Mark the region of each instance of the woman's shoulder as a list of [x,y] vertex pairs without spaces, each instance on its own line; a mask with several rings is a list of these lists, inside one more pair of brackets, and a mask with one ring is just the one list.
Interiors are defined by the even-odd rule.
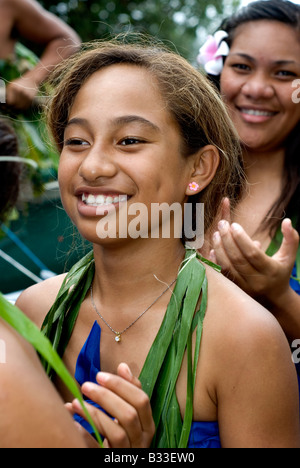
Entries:
[[20,309],[40,328],[46,315],[52,306],[55,300],[63,282],[67,274],[63,274],[48,279],[29,288],[23,291],[16,303],[16,306]]

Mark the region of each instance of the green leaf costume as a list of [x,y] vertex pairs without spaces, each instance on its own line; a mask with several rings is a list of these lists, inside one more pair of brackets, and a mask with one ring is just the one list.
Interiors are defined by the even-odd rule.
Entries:
[[[183,448],[187,447],[193,416],[193,398],[203,325],[207,304],[207,281],[205,268],[199,259],[208,263],[193,250],[187,248],[185,257],[178,275],[177,281],[162,324],[148,355],[141,373],[140,378],[143,388],[151,400],[154,419],[157,428],[153,443],[153,447],[176,448]],[[42,330],[52,343],[55,350],[62,357],[70,339],[82,303],[91,286],[95,271],[92,251],[73,267],[65,279],[54,304],[44,322]],[[176,384],[185,354],[187,354],[188,371],[187,380],[187,397],[184,420],[182,421],[178,402],[176,396]],[[44,360],[45,368],[49,376],[53,378],[53,368]],[[193,359],[192,346],[192,335],[196,331],[196,345]]]

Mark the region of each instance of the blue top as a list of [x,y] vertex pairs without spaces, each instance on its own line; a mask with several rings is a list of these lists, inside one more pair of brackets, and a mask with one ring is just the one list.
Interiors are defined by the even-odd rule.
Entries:
[[297,273],[296,266],[295,264],[293,271],[292,272],[292,276],[290,280],[290,285],[293,290],[299,295],[300,295],[300,284],[298,280],[292,279],[297,277]]
[[[293,290],[299,295],[300,295],[300,284],[298,280],[292,279],[297,277],[297,272],[296,265],[295,265],[293,270],[291,279],[290,280],[290,285]],[[300,364],[295,364],[296,369],[297,373],[299,388],[299,400],[300,398]]]
[[[91,331],[78,357],[76,368],[75,377],[77,381],[80,385],[87,381],[96,383],[96,374],[101,371],[100,360],[100,351],[101,329],[96,320]],[[188,444],[188,448],[221,448],[221,445],[219,433],[219,427],[217,422],[193,422],[192,425]],[[88,432],[92,433],[93,431],[90,425],[82,418],[78,415],[74,415],[74,419],[82,425]],[[102,409],[92,401],[86,400],[87,402],[100,409]]]

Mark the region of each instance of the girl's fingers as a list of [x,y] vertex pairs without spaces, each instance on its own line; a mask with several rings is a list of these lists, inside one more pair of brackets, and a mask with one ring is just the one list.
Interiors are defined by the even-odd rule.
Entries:
[[[153,428],[153,424],[152,411],[150,401],[146,393],[140,388],[140,384],[136,385],[137,379],[133,378],[133,384],[116,375],[101,372],[97,374],[96,380],[99,384],[106,389],[111,391],[115,395],[135,409],[138,414],[143,431],[148,432]],[[113,416],[119,419],[117,415]]]
[[126,363],[122,363],[118,366],[117,373],[118,375],[129,382],[136,386],[137,388],[142,389],[142,386],[140,381],[132,374],[130,369],[128,365]]
[[[83,384],[82,389],[83,394],[90,400],[96,403],[107,412],[110,416],[116,420],[119,426],[126,434],[121,441],[125,445],[129,440],[131,447],[142,447],[149,446],[155,432],[155,429],[150,402],[148,396],[139,388],[140,386],[132,375],[128,366],[123,365],[117,370],[133,382],[129,382],[124,378],[117,375],[102,373],[98,373],[96,378],[99,385],[89,382]],[[110,444],[111,442],[111,436],[109,430],[115,428],[110,425],[105,427],[107,432],[103,433],[103,427],[99,428],[101,433],[108,438]],[[120,432],[118,439],[120,439],[122,432]],[[82,411],[80,413],[84,418]],[[100,410],[96,410],[96,413]],[[101,420],[103,424],[102,416]]]
[[[94,421],[99,432],[107,439],[106,446],[114,448],[137,447],[149,447],[155,432],[155,427],[149,397],[141,390],[141,384],[137,378],[132,375],[129,367],[125,364],[120,364],[117,371],[119,375],[115,375],[99,372],[96,377],[98,384],[90,382],[83,384],[82,389],[83,394],[90,400],[99,405],[107,414],[95,407],[86,403],[85,405]],[[71,414],[77,413],[86,420],[85,415],[79,402],[76,400],[71,404],[65,405]]]
[[97,376],[98,385],[94,384],[84,384],[82,390],[89,399],[97,403],[108,413],[114,418],[118,420],[119,424],[124,428],[132,444],[139,447],[143,439],[151,441],[155,430],[150,402],[148,396],[141,390],[121,377],[110,374],[100,373]]
[[[125,430],[116,422],[110,417],[102,411],[91,405],[85,402],[85,406],[93,420],[99,432],[103,437],[107,439],[105,446],[112,448],[126,448],[131,447],[131,443],[129,439]],[[80,416],[85,419],[86,417],[84,412],[78,400],[74,400],[72,403],[74,413],[76,413]]]

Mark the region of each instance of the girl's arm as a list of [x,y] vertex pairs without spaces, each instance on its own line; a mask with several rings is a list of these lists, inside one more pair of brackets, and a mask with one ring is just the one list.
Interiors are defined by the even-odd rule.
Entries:
[[215,374],[216,390],[216,400],[218,404],[218,417],[222,447],[239,448],[291,448],[300,446],[299,411],[299,399],[298,386],[295,367],[292,361],[291,352],[283,332],[277,321],[258,304],[245,295],[240,299],[233,291],[230,310],[223,309],[224,319],[220,318],[221,324],[213,350],[212,362]]

